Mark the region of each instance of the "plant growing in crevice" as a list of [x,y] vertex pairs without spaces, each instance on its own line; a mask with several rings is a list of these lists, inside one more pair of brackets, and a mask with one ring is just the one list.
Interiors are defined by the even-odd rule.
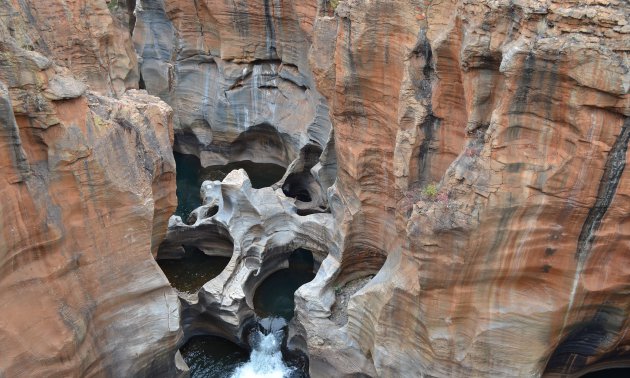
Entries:
[[422,195],[430,199],[435,199],[438,193],[438,189],[436,184],[434,183],[430,183],[425,186],[422,190]]
[[338,5],[340,0],[328,0],[328,3],[333,11],[335,11]]

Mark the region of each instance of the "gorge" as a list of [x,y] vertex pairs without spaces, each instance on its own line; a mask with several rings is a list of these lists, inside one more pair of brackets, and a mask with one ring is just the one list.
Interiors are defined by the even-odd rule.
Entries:
[[563,377],[628,376],[630,367],[630,176],[626,172],[630,134],[630,2],[623,0],[36,0],[2,0],[0,8],[0,210],[0,377]]

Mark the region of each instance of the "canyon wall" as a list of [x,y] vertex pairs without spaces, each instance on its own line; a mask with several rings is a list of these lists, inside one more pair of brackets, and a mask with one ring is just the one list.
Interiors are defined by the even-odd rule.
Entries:
[[347,323],[337,331],[332,319],[324,319],[329,302],[319,295],[321,307],[314,313],[317,285],[307,285],[299,290],[299,320],[306,329],[312,376],[329,376],[333,371],[378,376],[530,376],[579,373],[600,362],[628,360],[629,271],[626,210],[630,204],[625,167],[630,119],[629,4],[622,1],[390,1],[340,1],[333,15],[320,13],[314,25],[310,61],[321,93],[330,101],[339,173],[331,199],[341,248],[340,257],[328,256],[339,270],[330,275],[330,292],[347,282],[377,273],[348,303]]
[[168,219],[175,209],[175,163],[172,152],[173,138],[172,109],[157,98],[138,90],[123,91],[138,85],[136,61],[127,27],[118,27],[104,1],[72,2],[3,1],[1,5],[0,30],[0,189],[3,199],[0,205],[0,299],[3,311],[0,321],[0,377],[143,376],[175,376],[176,344],[181,335],[178,299],[153,258],[166,232]]
[[178,1],[142,0],[137,2],[135,13],[137,18],[133,34],[133,40],[140,59],[140,69],[143,84],[150,93],[159,96],[173,107],[176,138],[174,148],[178,152],[195,155],[200,158],[202,167],[221,165],[244,160],[277,164],[286,168],[298,155],[301,149],[308,145],[323,149],[328,139],[331,127],[326,103],[316,89],[311,77],[307,59],[307,35],[300,25],[300,19],[312,20],[302,9],[287,2],[271,2]]
[[[630,5],[624,0],[439,0],[100,1],[16,1],[2,2],[0,60],[3,185],[0,298],[8,312],[0,319],[0,375],[176,375],[173,357],[180,336],[179,301],[153,261],[174,208],[174,163],[170,149],[197,156],[205,167],[246,160],[282,165],[288,172],[274,188],[253,191],[242,171],[230,175],[225,183],[206,184],[207,201],[188,225],[172,216],[166,245],[180,246],[183,229],[196,239],[205,226],[235,232],[233,259],[225,271],[185,305],[193,324],[218,312],[229,329],[207,331],[218,333],[241,329],[243,306],[251,307],[245,274],[274,271],[268,264],[294,247],[309,243],[323,261],[315,279],[298,290],[289,346],[309,353],[311,376],[571,376],[602,365],[629,362],[630,268],[627,232],[630,182],[625,168],[630,130]],[[286,183],[307,187],[313,203],[287,198]],[[217,217],[200,212],[218,204]]]

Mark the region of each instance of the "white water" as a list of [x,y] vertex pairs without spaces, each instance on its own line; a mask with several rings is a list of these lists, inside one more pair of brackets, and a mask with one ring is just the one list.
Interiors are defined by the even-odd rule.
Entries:
[[293,369],[288,367],[282,360],[281,345],[283,332],[270,332],[266,335],[259,331],[253,336],[253,349],[248,362],[238,367],[231,376],[231,378],[284,378],[289,377]]

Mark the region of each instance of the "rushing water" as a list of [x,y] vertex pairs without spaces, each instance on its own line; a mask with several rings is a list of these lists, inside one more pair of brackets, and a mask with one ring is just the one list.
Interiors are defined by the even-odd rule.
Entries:
[[248,362],[237,367],[231,376],[233,378],[281,378],[290,377],[295,369],[288,366],[284,363],[281,348],[283,335],[282,331],[270,332],[266,334],[258,330],[253,336],[252,344],[253,348]]
[[194,337],[181,349],[183,357],[189,366],[192,378],[301,378],[308,377],[308,362],[306,357],[292,354],[286,352],[286,333],[288,321],[293,317],[294,305],[294,293],[300,286],[314,278],[312,252],[299,248],[289,256],[289,269],[284,269],[269,276],[258,288],[254,297],[254,306],[259,319],[256,325],[250,331],[249,343],[252,349],[249,356],[233,344],[223,339],[212,337]]
[[173,287],[180,291],[193,293],[200,289],[204,284],[220,274],[228,263],[230,259],[225,257],[208,256],[198,249],[193,247],[184,247],[186,252],[182,259],[173,260],[167,259],[157,260],[158,264],[165,274]]
[[[263,282],[255,293],[254,301],[257,314],[264,317],[252,330],[249,341],[252,348],[249,358],[247,351],[222,338],[210,336],[193,336],[181,349],[182,356],[190,368],[191,378],[299,378],[308,376],[306,358],[282,353],[287,321],[293,317],[294,293],[297,288],[314,278],[312,253],[305,250],[296,250],[289,259],[289,268],[274,273]],[[260,188],[270,186],[280,180],[285,172],[285,168],[272,164],[261,164],[248,161],[244,161],[202,169],[198,157],[174,153],[177,166],[177,186],[178,206],[175,214],[181,216],[185,222],[190,212],[201,205],[199,190],[203,180],[223,180],[228,173],[236,169],[245,169],[254,188]],[[206,256],[203,252],[195,248],[186,247],[186,252],[182,260],[159,260],[158,263],[174,287],[182,292],[195,292],[208,281],[218,275],[228,263],[228,258]]]
[[282,349],[287,322],[282,318],[271,318],[263,319],[251,330],[249,340],[252,350],[248,355],[247,351],[224,339],[212,336],[197,336],[190,339],[181,349],[182,356],[190,368],[191,378],[307,378],[305,357],[283,355]]

